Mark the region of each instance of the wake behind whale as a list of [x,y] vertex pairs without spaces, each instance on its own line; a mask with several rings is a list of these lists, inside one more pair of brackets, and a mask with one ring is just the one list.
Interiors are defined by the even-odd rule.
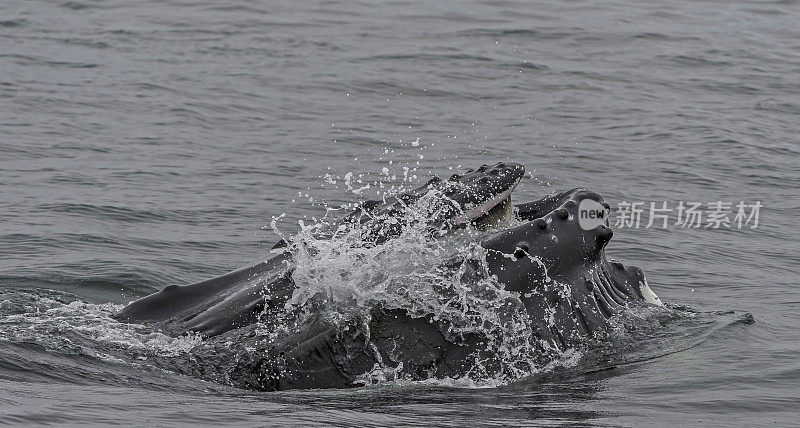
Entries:
[[[264,390],[347,387],[384,380],[468,379],[472,381],[505,383],[532,375],[572,356],[619,314],[637,306],[662,305],[647,284],[642,270],[607,259],[604,250],[614,232],[604,223],[586,231],[578,222],[578,206],[587,199],[605,205],[601,195],[585,189],[574,189],[511,208],[510,196],[525,171],[521,165],[500,163],[443,180],[434,178],[418,189],[362,204],[347,216],[307,226],[273,250],[277,254],[263,263],[189,286],[172,286],[128,305],[114,317],[125,322],[150,324],[173,336],[196,332],[208,338],[192,352],[190,360],[173,362],[204,378]],[[204,364],[204,360],[220,361],[219,355],[231,355],[226,366]]]

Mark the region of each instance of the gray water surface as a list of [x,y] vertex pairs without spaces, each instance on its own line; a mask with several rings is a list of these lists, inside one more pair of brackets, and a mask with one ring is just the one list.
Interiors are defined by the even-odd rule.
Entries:
[[[701,1],[433,2],[5,0],[0,13],[0,424],[239,424],[466,425],[479,424],[571,425],[791,425],[800,419],[800,270],[797,215],[800,209],[800,5],[794,0],[746,2]],[[364,181],[378,180],[383,167],[401,175],[404,165],[424,177],[502,160],[524,162],[529,173],[514,196],[517,202],[580,185],[600,191],[612,205],[624,201],[762,201],[758,229],[618,228],[608,254],[642,267],[662,301],[714,315],[708,325],[664,335],[679,351],[598,371],[560,371],[497,388],[476,389],[429,385],[387,385],[343,391],[256,393],[99,357],[94,337],[113,342],[115,330],[74,330],[74,316],[103,317],[80,305],[122,304],[172,284],[199,281],[264,258],[278,237],[268,228],[272,217],[285,213],[279,227],[291,234],[299,221],[323,214],[319,201],[337,204],[360,199],[344,187],[326,184],[324,175],[364,174]],[[43,319],[36,312],[72,303],[69,311]]]

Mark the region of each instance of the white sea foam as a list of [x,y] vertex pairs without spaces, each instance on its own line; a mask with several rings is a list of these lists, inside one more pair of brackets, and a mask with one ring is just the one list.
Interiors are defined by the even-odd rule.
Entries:
[[109,303],[105,304],[94,304],[78,301],[66,303],[47,296],[43,296],[32,293],[23,292],[17,294],[15,305],[24,307],[24,312],[6,315],[0,318],[0,340],[37,343],[49,349],[60,351],[69,351],[89,355],[109,361],[119,357],[111,358],[106,352],[111,349],[141,356],[153,355],[172,356],[187,352],[202,341],[199,335],[186,335],[178,337],[171,337],[141,325],[120,323],[110,317],[124,306]]

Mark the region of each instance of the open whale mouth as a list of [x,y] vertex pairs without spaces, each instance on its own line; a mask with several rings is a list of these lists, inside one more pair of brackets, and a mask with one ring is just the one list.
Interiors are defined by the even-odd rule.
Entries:
[[525,171],[521,164],[501,162],[493,166],[483,165],[474,171],[470,171],[463,175],[454,174],[448,181],[445,188],[445,194],[461,207],[462,213],[456,216],[452,221],[455,225],[470,223],[481,225],[498,221],[509,216],[512,211],[511,195],[521,181]]
[[521,180],[517,180],[509,189],[504,191],[480,205],[467,211],[455,219],[455,224],[468,223],[472,223],[477,227],[482,228],[490,226],[510,217],[513,211],[513,206],[511,202],[511,194]]

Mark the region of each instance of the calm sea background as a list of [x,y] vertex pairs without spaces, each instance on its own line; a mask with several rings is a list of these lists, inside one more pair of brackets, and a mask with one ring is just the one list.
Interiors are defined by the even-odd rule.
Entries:
[[[456,2],[5,0],[0,4],[0,424],[255,424],[450,425],[497,424],[629,426],[633,425],[786,426],[800,421],[800,232],[800,3],[796,1],[473,1]],[[642,267],[661,300],[720,318],[691,336],[679,351],[600,371],[559,373],[488,390],[438,385],[387,385],[343,391],[259,393],[240,390],[102,356],[113,346],[134,341],[159,353],[186,345],[106,324],[115,307],[174,283],[191,283],[263,259],[277,237],[268,227],[272,217],[285,213],[279,228],[291,234],[299,220],[322,214],[321,200],[334,204],[359,200],[343,186],[328,185],[322,177],[364,174],[364,180],[377,180],[383,167],[400,174],[404,165],[421,177],[502,160],[524,162],[529,173],[514,196],[518,202],[579,185],[600,191],[612,205],[624,201],[762,202],[758,229],[617,228],[609,254]]]

